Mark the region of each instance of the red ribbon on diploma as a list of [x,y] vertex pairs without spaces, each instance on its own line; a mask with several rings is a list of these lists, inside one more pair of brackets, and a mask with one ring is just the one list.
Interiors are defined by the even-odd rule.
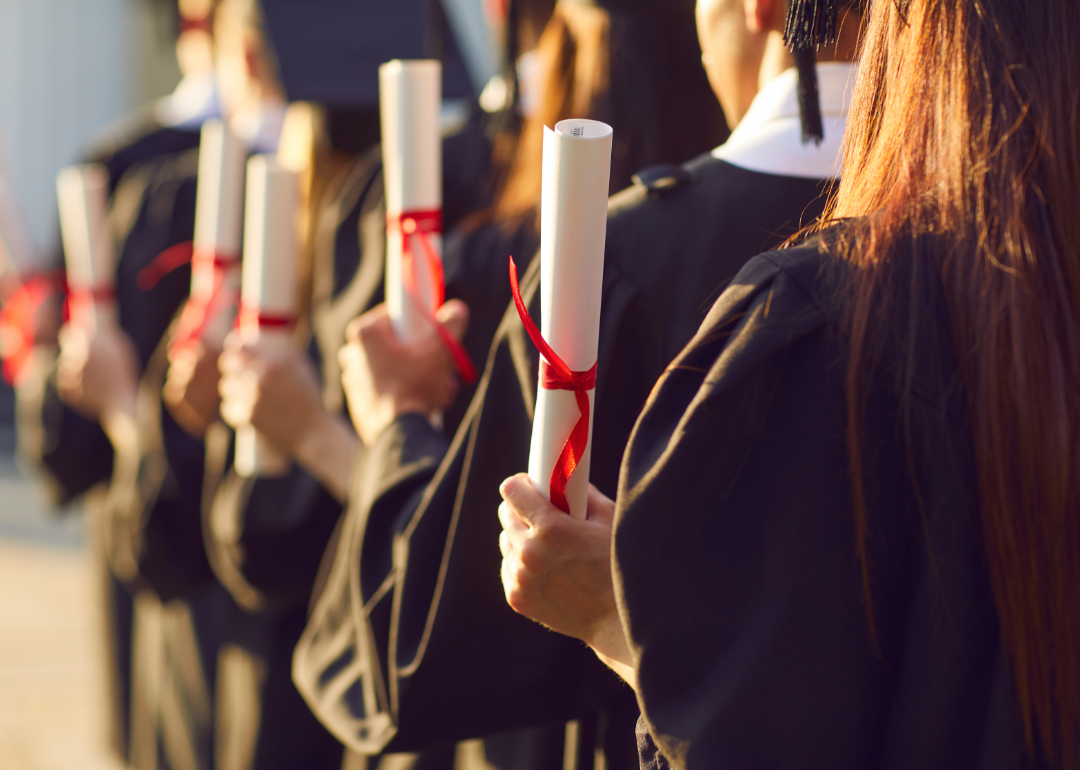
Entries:
[[[387,213],[387,233],[397,233],[403,235],[402,278],[405,290],[420,313],[430,322],[443,343],[452,356],[455,368],[464,382],[470,384],[478,379],[477,371],[466,350],[434,316],[432,310],[441,307],[445,300],[445,279],[441,260],[430,240],[429,234],[442,234],[442,214],[441,210],[403,212],[398,215]],[[431,281],[429,303],[422,302],[418,294],[415,273],[415,257],[409,243],[414,236],[420,244],[421,250],[430,270]]]
[[66,292],[66,281],[63,271],[54,271],[27,278],[9,297],[0,311],[0,331],[3,335],[3,355],[2,376],[12,386],[28,362],[36,341],[35,317],[42,306],[52,295]]
[[272,329],[286,329],[293,326],[296,319],[291,315],[266,313],[256,306],[242,304],[237,317],[237,328],[248,328],[252,327]]
[[137,285],[145,291],[151,290],[165,275],[190,262],[194,271],[207,264],[213,267],[213,284],[209,295],[189,298],[181,314],[175,334],[169,345],[170,349],[175,351],[201,339],[208,324],[215,314],[236,299],[226,289],[225,281],[228,271],[239,268],[240,262],[238,256],[217,251],[211,248],[201,247],[197,248],[189,241],[175,245],[164,251],[137,274]]
[[569,514],[570,508],[565,494],[566,486],[582,457],[588,444],[590,404],[588,392],[596,387],[597,367],[596,362],[589,370],[575,372],[557,355],[543,337],[529,313],[521,296],[515,262],[511,256],[509,263],[510,284],[516,309],[525,329],[545,360],[540,361],[540,385],[543,389],[573,391],[581,414],[564,445],[551,476],[549,488],[551,502],[560,509]]
[[94,304],[114,301],[116,297],[115,286],[83,287],[73,286],[68,283],[67,290],[66,314],[70,319],[91,312]]

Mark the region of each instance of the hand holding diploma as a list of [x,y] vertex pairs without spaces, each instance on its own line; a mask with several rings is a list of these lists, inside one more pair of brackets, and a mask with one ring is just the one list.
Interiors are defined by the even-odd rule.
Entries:
[[116,323],[114,247],[107,219],[107,173],[99,165],[68,167],[60,172],[57,181],[58,201],[66,263],[70,320],[60,331],[57,382],[59,395],[67,403],[90,418],[99,420],[106,427],[120,419],[134,418],[139,373],[137,358],[132,342]]
[[[459,388],[453,357],[437,336],[428,334],[415,341],[402,340],[396,332],[386,305],[381,305],[354,320],[347,329],[348,344],[339,352],[343,386],[356,430],[364,444],[370,446],[393,421],[404,414],[419,414],[429,417],[451,406]],[[441,306],[434,316],[455,340],[460,340],[467,328],[469,317],[467,305],[457,300],[452,300]]]
[[220,403],[217,360],[233,320],[239,275],[246,154],[243,144],[230,133],[222,120],[212,119],[203,124],[200,147],[195,230],[191,268],[191,292],[169,346],[170,365],[163,392],[164,402],[176,421],[192,436],[202,437],[213,420],[218,419]]
[[543,497],[524,473],[504,480],[499,490],[504,500],[498,511],[503,530],[500,536],[500,548],[503,558],[501,573],[505,596],[512,609],[562,634],[583,640],[590,645],[602,660],[633,686],[635,682],[631,654],[617,609],[611,567],[611,545],[615,503],[589,484],[586,516],[580,520],[566,515]]

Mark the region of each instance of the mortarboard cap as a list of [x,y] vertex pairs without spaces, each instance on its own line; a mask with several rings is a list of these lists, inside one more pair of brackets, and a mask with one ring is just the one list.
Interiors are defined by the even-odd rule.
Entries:
[[473,94],[466,70],[437,0],[261,0],[266,33],[277,57],[281,80],[288,99],[317,102],[329,108],[378,109],[378,66],[392,59],[438,58],[443,60],[444,98],[462,98]]

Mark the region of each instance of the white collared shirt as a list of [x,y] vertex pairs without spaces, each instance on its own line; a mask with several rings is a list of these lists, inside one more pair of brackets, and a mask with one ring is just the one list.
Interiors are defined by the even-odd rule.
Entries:
[[216,81],[212,74],[185,75],[174,91],[169,95],[158,100],[155,106],[155,114],[160,123],[164,126],[181,130],[198,131],[207,119],[220,117],[221,113]]
[[788,69],[765,85],[753,100],[750,108],[726,142],[711,153],[716,158],[745,169],[761,173],[803,178],[822,179],[839,177],[842,145],[849,103],[857,69],[856,63],[826,62],[817,64],[818,81],[824,138],[820,144],[803,143],[797,95],[798,77],[795,68]]
[[287,109],[287,104],[276,100],[265,100],[258,110],[238,115],[229,122],[230,129],[245,145],[251,152],[259,154],[272,154],[277,152]]

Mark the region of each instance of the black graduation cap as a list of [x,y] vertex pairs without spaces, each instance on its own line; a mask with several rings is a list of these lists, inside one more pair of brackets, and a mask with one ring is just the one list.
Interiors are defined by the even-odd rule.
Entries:
[[439,0],[261,0],[266,32],[277,58],[282,83],[288,99],[317,102],[329,108],[348,109],[378,109],[378,66],[390,60],[437,58],[443,61],[443,96],[449,99],[472,96],[473,89],[456,43],[445,20]]
[[837,37],[837,22],[840,0],[791,0],[785,25],[784,40],[794,55],[799,82],[798,91],[803,143],[813,142],[819,145],[823,138],[823,130],[816,67],[816,53],[820,47],[834,43]]

